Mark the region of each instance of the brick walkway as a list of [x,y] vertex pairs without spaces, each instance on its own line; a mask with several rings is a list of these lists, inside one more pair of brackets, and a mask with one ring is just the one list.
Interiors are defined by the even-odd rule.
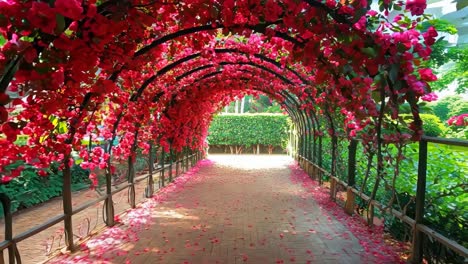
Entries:
[[121,217],[122,224],[107,230],[82,245],[82,251],[70,256],[61,257],[50,262],[57,263],[376,263],[372,255],[365,252],[356,237],[342,224],[317,204],[300,183],[291,182],[289,166],[293,161],[287,156],[240,156],[218,155],[202,162],[195,171],[179,178],[171,185],[153,199],[142,204],[136,209]]

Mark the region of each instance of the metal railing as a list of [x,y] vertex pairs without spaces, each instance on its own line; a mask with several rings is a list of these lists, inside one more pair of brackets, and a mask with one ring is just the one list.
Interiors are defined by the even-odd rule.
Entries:
[[411,263],[422,263],[423,259],[423,237],[426,236],[433,240],[437,241],[458,254],[465,259],[465,264],[468,260],[468,249],[455,241],[443,235],[424,224],[424,217],[426,186],[428,147],[428,143],[434,143],[455,146],[468,147],[468,141],[464,140],[439,138],[435,137],[423,136],[419,143],[418,173],[417,178],[416,194],[415,217],[414,219],[399,211],[384,205],[375,200],[371,200],[369,196],[360,191],[353,186],[355,181],[356,155],[356,150],[357,144],[350,143],[348,163],[348,183],[340,179],[335,175],[332,175],[317,164],[297,153],[295,156],[301,168],[313,179],[318,181],[321,186],[326,175],[330,182],[330,195],[331,199],[336,200],[336,196],[338,185],[342,186],[346,191],[346,201],[343,209],[349,214],[353,214],[355,206],[355,198],[358,196],[369,204],[374,206],[370,207],[372,211],[375,207],[382,211],[390,214],[412,227],[412,256]]
[[[21,263],[21,255],[16,245],[20,242],[33,236],[63,221],[65,228],[72,228],[72,216],[103,201],[107,200],[111,196],[124,190],[134,188],[135,184],[144,180],[148,180],[145,195],[149,199],[154,193],[154,187],[153,174],[160,173],[159,180],[160,187],[163,187],[181,174],[187,171],[203,158],[201,151],[196,153],[188,155],[168,164],[164,164],[164,158],[155,170],[151,169],[153,165],[150,161],[149,173],[135,178],[131,181],[121,184],[114,190],[94,200],[72,209],[69,217],[64,213],[49,219],[45,222],[26,231],[17,235],[13,234],[13,217],[10,210],[11,201],[7,195],[0,193],[0,201],[2,204],[4,212],[5,234],[5,240],[0,243],[0,264],[4,264],[4,252],[6,248],[8,252],[7,260],[9,264]],[[68,245],[68,249],[72,251],[75,249],[74,245]],[[71,197],[70,193],[61,195],[63,200],[65,196]],[[175,175],[172,174],[174,164],[176,167],[176,171]],[[103,208],[104,211],[115,213],[107,208]],[[130,206],[135,207],[131,199],[129,199]],[[107,215],[107,218],[114,219],[114,215]],[[103,207],[107,207],[114,206],[105,203]],[[166,172],[169,172],[169,179],[165,177]],[[69,234],[73,234],[73,230],[68,230]],[[106,225],[110,226],[107,221],[104,221]],[[111,184],[109,181],[105,184]]]

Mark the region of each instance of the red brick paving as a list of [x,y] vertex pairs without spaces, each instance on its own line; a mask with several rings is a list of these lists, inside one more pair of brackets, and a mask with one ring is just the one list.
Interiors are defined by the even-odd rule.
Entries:
[[291,180],[289,166],[293,161],[287,156],[240,156],[218,155],[201,162],[195,170],[188,174],[179,178],[162,192],[121,218],[122,224],[106,230],[82,245],[82,251],[69,256],[63,256],[53,260],[52,263],[377,263],[373,256],[364,251],[357,238],[342,224],[318,205],[301,184]]

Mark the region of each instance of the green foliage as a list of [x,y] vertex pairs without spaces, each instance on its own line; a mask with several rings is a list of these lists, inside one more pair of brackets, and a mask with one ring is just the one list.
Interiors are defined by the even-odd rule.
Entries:
[[[431,47],[432,51],[430,60],[421,63],[425,67],[433,68],[439,76],[438,80],[430,84],[432,90],[439,91],[446,89],[452,82],[457,81],[458,85],[455,91],[459,94],[465,93],[468,85],[468,47],[449,47],[448,42],[441,38]],[[436,28],[438,32],[444,32],[453,35],[457,33],[457,29],[454,25],[447,21],[439,19],[434,19],[425,22],[420,26],[423,31],[432,26]]]
[[[260,95],[256,97],[249,95],[245,96],[244,105],[244,113],[282,113],[283,111],[280,106],[276,101],[273,101],[268,97],[264,95]],[[235,101],[230,103],[227,107],[229,113],[235,113]],[[241,99],[239,99],[238,104],[238,110],[241,106]]]
[[[48,176],[44,177],[39,176],[36,169],[29,165],[25,164],[21,160],[10,167],[26,166],[22,172],[20,177],[17,177],[11,180],[8,184],[0,185],[0,192],[5,193],[10,198],[12,203],[11,206],[12,212],[25,208],[31,207],[37,204],[45,202],[62,194],[62,188],[63,176],[61,171],[56,164],[52,165],[46,171],[48,172]],[[72,190],[75,191],[89,187],[90,181],[88,177],[90,173],[78,166],[73,166],[71,170],[72,176]],[[4,215],[0,214],[0,219]]]
[[289,118],[287,116],[280,114],[245,114],[241,115],[229,114],[222,114],[214,117],[209,130],[208,142],[212,145],[240,145],[248,147],[256,144],[285,147],[288,138],[289,122]]
[[468,101],[466,100],[461,100],[456,103],[450,104],[450,108],[448,114],[449,119],[450,117],[457,116],[463,114],[467,114],[468,112]]
[[467,91],[468,83],[468,47],[449,47],[446,52],[442,52],[440,55],[431,55],[431,59],[432,63],[429,64],[429,67],[437,67],[441,66],[443,62],[452,62],[451,66],[448,70],[444,71],[438,70],[441,75],[437,81],[430,83],[432,90],[436,91],[440,91],[446,89],[451,82],[457,81],[458,85],[455,90],[458,94],[462,94]]
[[[468,221],[468,188],[467,184],[468,166],[466,165],[465,158],[468,153],[468,149],[464,148],[430,143],[428,146],[428,157],[425,219],[430,225],[451,238],[461,242],[468,236],[468,230],[466,229]],[[398,192],[405,193],[414,197],[416,192],[418,157],[418,148],[417,144],[410,144],[404,153],[405,159],[401,162],[400,175],[397,179],[396,185]],[[468,246],[465,239],[464,246]]]
[[434,115],[430,114],[420,114],[420,116],[423,122],[423,126],[424,134],[430,136],[435,136],[433,137],[441,136],[446,130],[447,129],[438,117]]
[[2,34],[0,34],[0,47],[4,45],[6,43],[6,39],[4,38]]
[[[423,126],[424,134],[428,136],[433,136],[435,137],[443,135],[446,131],[447,130],[446,126],[442,123],[438,116],[430,114],[420,114],[420,116],[423,122]],[[406,123],[411,123],[413,118],[412,115],[411,115],[404,114],[400,115]]]
[[435,115],[439,117],[443,122],[447,121],[450,117],[466,113],[468,113],[468,101],[459,96],[449,96],[435,102],[431,104]]
[[430,26],[433,26],[439,32],[444,32],[453,35],[458,33],[456,26],[448,21],[441,19],[431,19],[433,20],[426,21],[421,24],[421,27],[422,31],[426,31]]
[[[434,110],[433,109],[429,103],[424,101],[419,101],[418,104],[419,113],[430,114],[434,114]],[[405,102],[399,106],[399,113],[404,114],[411,114],[411,105],[410,107],[409,103]]]
[[[465,158],[468,153],[468,148],[429,143],[428,148],[426,198],[426,203],[424,219],[426,224],[448,237],[467,247],[466,237],[468,237],[468,175],[468,166]],[[418,143],[413,143],[406,146],[402,149],[403,158],[396,171],[396,159],[391,159],[384,158],[385,171],[377,192],[376,200],[387,206],[392,200],[392,205],[396,210],[403,211],[410,217],[414,218],[415,210],[414,200],[416,195],[418,163]],[[376,155],[373,156],[373,163],[369,170],[369,177],[364,184],[369,154],[364,151],[362,145],[358,144],[357,156],[356,187],[369,196],[376,181]],[[393,234],[402,239],[409,239],[411,234],[404,225],[398,223],[397,219],[387,216],[386,224]],[[385,146],[384,156],[389,157],[394,157],[398,156],[397,147],[392,144]],[[394,200],[391,185],[396,172],[395,185],[396,192]],[[348,154],[346,148],[341,148],[341,152]],[[329,159],[326,154],[324,161]],[[361,206],[366,207],[363,202]]]

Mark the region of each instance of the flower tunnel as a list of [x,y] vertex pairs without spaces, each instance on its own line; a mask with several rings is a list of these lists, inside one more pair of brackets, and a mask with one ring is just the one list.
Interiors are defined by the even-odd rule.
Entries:
[[[322,138],[329,135],[333,147],[331,173],[335,175],[338,136],[346,138],[350,143],[359,138],[368,147],[376,150],[378,173],[383,169],[383,144],[416,141],[422,137],[422,124],[418,111],[418,101],[431,93],[429,82],[436,78],[423,62],[429,58],[437,33],[433,27],[422,26],[429,17],[423,15],[425,1],[382,1],[379,12],[371,10],[371,0],[351,1],[285,0],[281,1],[237,0],[156,1],[150,0],[84,0],[28,1],[9,0],[0,2],[0,120],[1,182],[6,183],[20,175],[23,167],[11,167],[19,159],[39,169],[46,177],[48,165],[59,162],[64,173],[64,212],[71,224],[71,206],[65,194],[69,188],[70,168],[73,164],[72,153],[77,152],[87,168],[106,169],[106,177],[110,179],[113,169],[111,159],[134,160],[137,149],[147,151],[155,145],[167,152],[183,153],[202,150],[212,116],[235,98],[250,94],[264,94],[279,102],[292,119],[298,134],[296,141],[297,155],[321,165]],[[398,117],[400,104],[411,105],[413,120],[410,124],[402,123]],[[107,191],[106,224],[113,225],[112,195],[109,185]],[[90,149],[82,140],[98,141],[97,137],[107,142],[106,147]],[[72,233],[66,225],[68,247],[73,247]],[[18,136],[27,136],[27,144],[16,144]],[[129,183],[135,175],[129,173]]]

